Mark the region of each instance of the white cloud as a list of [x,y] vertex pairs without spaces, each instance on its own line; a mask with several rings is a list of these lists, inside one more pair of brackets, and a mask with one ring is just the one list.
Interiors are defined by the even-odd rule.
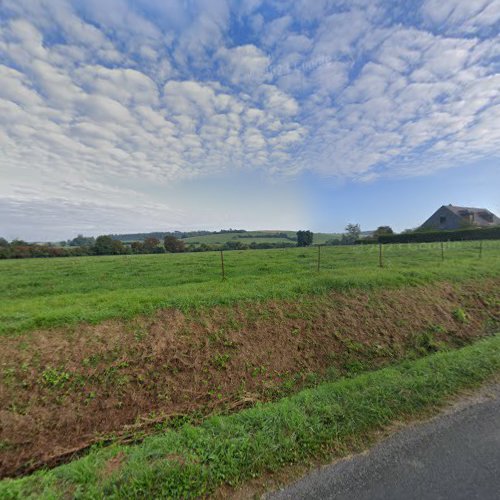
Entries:
[[158,101],[158,89],[156,84],[146,75],[136,70],[128,68],[112,69],[101,66],[94,65],[81,67],[75,71],[75,80],[88,92],[97,93],[118,101],[125,105],[138,104],[144,104],[155,105]]
[[[305,171],[363,181],[381,176],[415,175],[478,158],[500,156],[499,42],[495,29],[500,19],[500,0],[426,1],[411,15],[395,4],[362,0],[347,2],[277,2],[271,7],[263,1],[231,2],[225,0],[182,2],[107,0],[76,2],[61,0],[4,0],[5,14],[0,21],[0,133],[2,178],[23,182],[25,189],[42,181],[51,204],[65,196],[46,187],[61,185],[64,179],[79,178],[78,183],[64,184],[68,192],[95,205],[96,214],[110,195],[97,185],[116,186],[129,200],[134,198],[122,185],[132,182],[149,192],[182,180],[229,175],[236,171],[257,171],[272,175],[296,176]],[[3,196],[18,196],[6,187]],[[87,186],[85,197],[76,184]]]
[[223,37],[229,27],[230,11],[227,0],[199,0],[196,2],[196,12],[191,23],[182,30],[179,34],[174,53],[175,60],[180,64],[185,65],[189,63],[196,67],[206,67],[210,57],[211,53],[216,51],[223,41]]
[[265,84],[259,87],[256,92],[262,101],[265,109],[269,110],[277,115],[292,116],[298,112],[299,108],[298,104],[295,99],[282,91],[275,86]]
[[82,105],[82,110],[85,115],[99,122],[113,122],[122,124],[131,120],[131,116],[127,108],[118,102],[108,97],[100,95],[88,95],[85,99]]
[[265,33],[263,38],[263,42],[266,46],[273,47],[288,36],[289,28],[293,21],[293,19],[290,15],[286,15],[269,22],[266,26]]
[[500,20],[500,0],[469,0],[465,2],[461,0],[425,0],[421,11],[431,26],[445,30],[451,33],[476,33],[480,32],[486,28],[493,28]]
[[321,22],[316,34],[313,52],[313,55],[320,56],[327,55],[333,57],[341,55],[352,55],[355,43],[370,30],[370,25],[365,12],[356,9],[351,11],[332,14],[326,17]]
[[263,82],[267,79],[267,75],[271,60],[264,52],[253,45],[244,45],[228,49],[224,47],[218,50],[217,54],[221,61],[222,74],[226,76],[230,82],[236,85],[245,84],[258,84]]
[[0,86],[0,97],[8,101],[11,101],[20,105],[37,105],[42,103],[42,100],[35,90],[30,89],[29,82],[22,73],[16,70],[0,64],[0,81],[2,82]]

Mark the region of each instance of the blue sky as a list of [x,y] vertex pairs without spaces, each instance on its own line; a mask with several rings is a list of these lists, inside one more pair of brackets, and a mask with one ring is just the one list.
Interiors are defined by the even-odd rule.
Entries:
[[2,0],[0,8],[0,236],[39,240],[68,238],[79,232],[87,234],[180,229],[216,229],[231,227],[283,229],[310,228],[315,231],[341,231],[347,222],[359,222],[365,230],[388,224],[399,230],[416,226],[442,204],[479,205],[500,213],[500,0],[345,1],[113,0]]

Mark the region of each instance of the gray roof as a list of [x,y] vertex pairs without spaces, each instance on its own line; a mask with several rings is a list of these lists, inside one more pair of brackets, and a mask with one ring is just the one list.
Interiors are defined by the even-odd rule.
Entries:
[[461,217],[466,217],[470,215],[474,215],[474,220],[475,224],[481,225],[500,224],[500,220],[497,216],[487,209],[483,208],[470,207],[466,207],[456,206],[450,204],[445,206],[451,211],[457,215]]

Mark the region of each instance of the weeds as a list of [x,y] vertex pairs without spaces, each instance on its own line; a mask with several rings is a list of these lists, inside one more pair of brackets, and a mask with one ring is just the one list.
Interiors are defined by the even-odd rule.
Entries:
[[223,370],[227,369],[227,365],[231,358],[231,357],[228,353],[221,354],[217,353],[219,354],[214,355],[212,359],[212,365],[218,369]]
[[[266,472],[278,470],[286,464],[306,462],[332,448],[348,453],[354,437],[357,443],[367,439],[373,432],[394,421],[412,417],[441,404],[445,398],[465,388],[477,385],[500,371],[500,335],[459,350],[436,353],[425,358],[349,379],[321,385],[275,403],[263,404],[233,415],[212,417],[197,427],[181,420],[178,429],[145,440],[142,444],[133,446],[114,445],[101,449],[94,449],[85,457],[52,470],[45,470],[21,479],[5,480],[0,483],[0,497],[9,499],[32,497],[59,498],[77,496],[81,498],[123,497],[190,498],[207,496],[224,483],[235,485]],[[110,476],[103,478],[102,471],[109,460],[119,455],[121,459],[119,468]]]
[[457,308],[452,311],[452,315],[455,320],[460,323],[464,324],[468,322],[468,317],[465,311],[461,308]]
[[236,348],[236,343],[228,338],[226,331],[222,327],[216,331],[212,333],[208,336],[210,343],[220,345],[227,348]]
[[54,368],[48,368],[42,372],[41,377],[43,384],[49,387],[56,388],[61,388],[69,381],[71,376],[68,372]]
[[440,348],[440,343],[436,341],[432,332],[427,331],[418,335],[415,340],[415,346],[418,351],[423,354],[434,352],[437,352]]

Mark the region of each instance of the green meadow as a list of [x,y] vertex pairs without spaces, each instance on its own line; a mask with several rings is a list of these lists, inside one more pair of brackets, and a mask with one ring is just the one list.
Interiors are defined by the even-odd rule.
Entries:
[[[249,244],[253,242],[258,243],[289,243],[293,244],[296,240],[292,240],[296,237],[296,231],[267,230],[269,231],[248,231],[242,232],[220,233],[192,237],[182,239],[187,244],[192,244],[199,245],[204,243],[209,245],[214,244],[218,244],[222,245],[230,241],[236,241],[245,244]],[[341,238],[339,233],[314,233],[313,244],[324,244],[329,240]],[[290,239],[274,237],[272,235],[279,233],[287,234]]]
[[260,301],[270,299],[293,299],[308,294],[322,294],[331,290],[366,289],[415,285],[445,280],[459,281],[498,276],[500,272],[500,241],[484,241],[480,257],[479,242],[461,242],[445,244],[443,261],[440,244],[410,244],[384,245],[383,250],[383,267],[379,267],[379,248],[375,245],[337,247],[331,246],[321,247],[320,271],[318,272],[318,247],[235,251],[224,252],[225,280],[221,280],[221,257],[219,252],[147,255],[8,260],[0,261],[0,334],[7,335],[43,328],[87,322],[96,323],[109,318],[125,318],[167,307],[185,309],[246,301]]

